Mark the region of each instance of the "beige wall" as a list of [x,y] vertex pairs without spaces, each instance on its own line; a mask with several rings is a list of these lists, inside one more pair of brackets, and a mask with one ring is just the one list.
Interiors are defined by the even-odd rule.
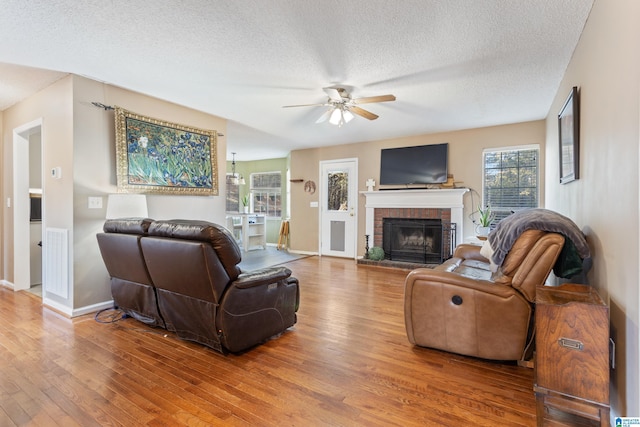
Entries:
[[[639,148],[640,51],[638,43],[640,39],[640,2],[630,0],[596,1],[584,31],[555,98],[547,119],[547,176],[546,194],[547,206],[570,217],[586,230],[594,258],[594,266],[589,277],[592,284],[610,304],[611,332],[617,345],[616,370],[612,373],[611,400],[614,415],[635,416],[640,415],[639,332],[640,315],[639,274]],[[572,86],[579,86],[581,104],[580,157],[581,176],[579,180],[565,185],[559,184],[558,164],[558,143],[557,116]]]
[[5,180],[4,146],[4,141],[5,137],[4,130],[4,112],[0,110],[0,165],[2,165],[3,172],[0,175],[0,193],[2,193],[2,197],[0,199],[0,228],[2,235],[0,238],[0,282],[6,278],[5,270],[5,264],[7,260],[5,258],[5,251],[4,249],[6,240],[4,236],[5,234],[5,220],[6,202],[4,197],[5,191],[4,192],[6,178]]
[[[90,105],[93,100],[108,105],[116,105],[150,117],[204,129],[212,129],[226,135],[226,120],[167,102],[77,76],[70,75],[28,99],[4,111],[2,188],[4,200],[12,194],[12,129],[42,117],[43,169],[47,171],[56,166],[62,167],[62,179],[53,180],[46,173],[43,181],[45,209],[45,226],[64,228],[70,231],[70,254],[73,264],[70,280],[71,286],[69,299],[65,301],[52,297],[54,301],[63,312],[74,315],[87,308],[109,302],[111,298],[108,277],[97,247],[95,236],[101,230],[106,211],[107,195],[116,192],[115,139],[114,113]],[[225,181],[219,180],[221,196],[208,197],[191,196],[148,195],[149,216],[158,219],[180,218],[205,219],[224,224],[224,204]],[[5,208],[3,226],[3,280],[13,281],[13,223],[11,210]],[[226,139],[219,137],[217,162],[220,175],[225,176]],[[103,197],[103,209],[88,209],[88,196]]]
[[[348,158],[358,158],[358,191],[366,191],[365,181],[370,177],[379,183],[380,149],[386,148],[444,143],[449,143],[449,172],[459,184],[472,189],[465,197],[465,223],[463,224],[464,236],[473,236],[476,230],[469,217],[478,206],[482,189],[482,149],[532,144],[539,144],[543,154],[545,143],[545,122],[541,120],[532,122],[410,137],[337,146],[292,151],[291,156],[291,179],[319,180],[319,161]],[[291,249],[303,252],[318,252],[319,245],[318,236],[318,208],[310,207],[310,201],[319,201],[319,192],[312,195],[304,192],[302,183],[293,183],[291,190]],[[357,255],[363,255],[365,244],[365,221],[364,196],[359,196],[358,217],[358,241]],[[544,162],[541,162],[541,188],[544,188]]]
[[[3,280],[14,282],[14,257],[13,252],[14,238],[29,239],[29,236],[14,236],[13,215],[16,197],[13,193],[13,130],[24,125],[42,119],[41,139],[43,154],[42,162],[44,171],[57,166],[62,168],[63,178],[59,180],[53,180],[48,175],[43,180],[43,190],[47,196],[43,198],[43,211],[47,216],[43,226],[73,230],[73,137],[72,114],[72,77],[67,76],[34,95],[4,111],[4,124],[2,136],[3,157],[2,170],[2,195],[4,216],[2,225]],[[64,300],[53,297],[56,302],[64,306],[70,306],[73,299],[73,289],[68,299]],[[9,197],[13,200],[12,207],[8,208],[6,202]]]
[[[117,191],[116,180],[114,114],[92,106],[89,102],[96,101],[109,105],[115,105],[146,116],[203,129],[212,129],[226,135],[226,121],[217,117],[116,87],[106,85],[74,75],[74,199],[74,218],[75,230],[74,247],[76,251],[74,272],[75,276],[74,286],[76,291],[74,307],[82,307],[110,299],[109,281],[95,241],[95,234],[101,230],[106,210],[106,196]],[[147,200],[150,217],[157,219],[183,218],[188,219],[203,219],[224,224],[224,208],[225,180],[219,180],[221,196],[210,197],[194,196],[148,195]],[[218,171],[225,176],[226,139],[218,137]],[[103,196],[105,201],[103,210],[88,209],[88,196]],[[102,286],[96,286],[98,277],[102,277]]]

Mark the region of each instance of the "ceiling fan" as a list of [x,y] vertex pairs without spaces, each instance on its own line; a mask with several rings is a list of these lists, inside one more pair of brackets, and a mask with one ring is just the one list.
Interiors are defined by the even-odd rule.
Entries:
[[284,106],[283,108],[317,106],[328,106],[329,108],[315,123],[321,123],[329,120],[330,123],[340,127],[353,119],[355,114],[370,120],[376,120],[379,116],[358,106],[359,104],[395,101],[396,99],[394,95],[385,95],[357,98],[352,98],[345,88],[339,87],[328,87],[323,89],[329,98],[326,102],[322,103]]

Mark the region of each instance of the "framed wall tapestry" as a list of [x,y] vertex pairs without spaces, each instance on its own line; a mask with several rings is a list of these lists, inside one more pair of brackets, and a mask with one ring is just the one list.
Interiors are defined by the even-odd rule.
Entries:
[[136,114],[115,106],[116,138],[116,156],[117,184],[119,192],[195,195],[218,195],[217,146],[217,132],[213,130],[204,130],[163,121]]
[[573,87],[561,111],[558,116],[559,130],[559,150],[560,184],[566,184],[579,178],[579,111],[578,88]]

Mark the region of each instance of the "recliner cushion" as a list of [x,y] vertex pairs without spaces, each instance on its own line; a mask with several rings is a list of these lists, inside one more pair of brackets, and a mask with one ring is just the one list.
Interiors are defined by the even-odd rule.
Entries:
[[193,220],[164,220],[160,221],[155,221],[150,225],[148,234],[151,236],[167,237],[186,240],[197,240],[211,243],[230,280],[235,280],[241,272],[240,268],[236,265],[241,262],[241,251],[235,240],[229,231],[225,228],[219,225],[207,221]]
[[147,218],[119,218],[115,219],[107,219],[103,226],[104,233],[113,233],[130,234],[143,235],[147,234],[150,225],[153,221],[153,219]]

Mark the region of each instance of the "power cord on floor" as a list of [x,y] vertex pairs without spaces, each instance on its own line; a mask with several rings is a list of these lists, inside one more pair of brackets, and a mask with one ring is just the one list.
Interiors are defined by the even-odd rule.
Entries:
[[114,307],[115,308],[109,308],[98,311],[93,318],[99,323],[109,324],[117,322],[127,317],[128,317],[123,311]]
[[[114,324],[120,321],[132,317],[128,315],[122,310],[114,307],[112,308],[102,309],[95,314],[94,318],[96,322],[104,324]],[[167,338],[167,331],[163,330],[146,329],[134,327],[128,327],[121,325],[116,325],[120,328],[143,333],[148,333],[160,335]]]

